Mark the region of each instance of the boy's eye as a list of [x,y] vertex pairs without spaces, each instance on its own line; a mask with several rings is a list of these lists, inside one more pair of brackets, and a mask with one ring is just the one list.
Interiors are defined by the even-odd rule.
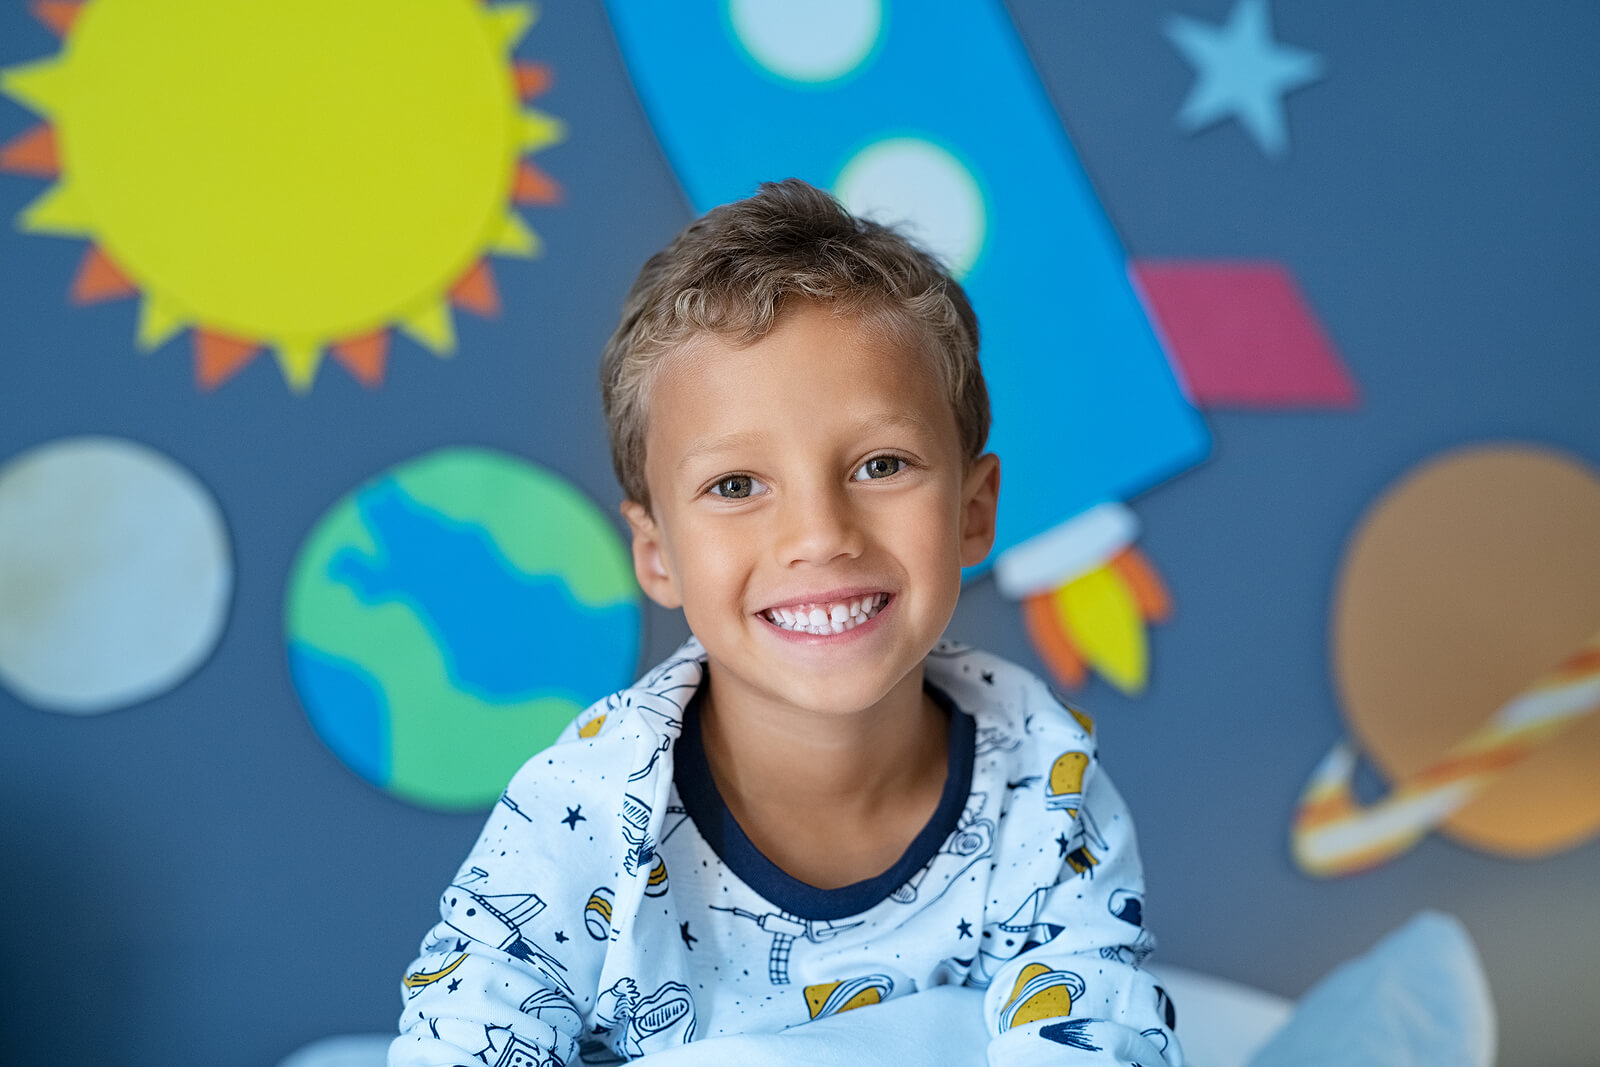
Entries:
[[728,499],[743,499],[759,493],[765,486],[750,475],[737,474],[722,478],[711,486],[710,492]]
[[897,473],[906,466],[906,461],[900,457],[891,455],[875,456],[867,461],[857,470],[854,480],[868,480],[885,478]]

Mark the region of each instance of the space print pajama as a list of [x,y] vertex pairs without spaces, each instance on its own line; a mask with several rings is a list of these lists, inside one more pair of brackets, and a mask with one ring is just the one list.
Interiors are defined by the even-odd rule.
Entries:
[[513,778],[460,872],[441,897],[441,915],[404,978],[401,1034],[390,1050],[391,1067],[480,1063],[496,1067],[558,1067],[619,1062],[700,1038],[733,1033],[768,1033],[946,983],[984,987],[990,1064],[1182,1064],[1172,1004],[1141,964],[1154,942],[1142,924],[1142,875],[1129,811],[1099,767],[1091,721],[1061,704],[1039,678],[994,656],[942,642],[925,661],[927,691],[951,714],[949,774],[937,811],[898,863],[878,878],[833,890],[819,890],[786,875],[751,846],[717,795],[700,742],[695,702],[704,671],[704,651],[693,639],[636,684],[595,704]]

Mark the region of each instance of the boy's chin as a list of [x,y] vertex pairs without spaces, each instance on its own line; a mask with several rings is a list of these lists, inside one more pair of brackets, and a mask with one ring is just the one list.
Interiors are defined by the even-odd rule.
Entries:
[[[920,673],[915,668],[898,676],[884,671],[860,672],[863,677],[852,677],[854,671],[837,671],[824,678],[805,673],[798,677],[782,677],[793,672],[769,671],[751,680],[769,700],[820,716],[846,718],[866,712],[879,706],[907,684],[920,694]],[[907,681],[912,673],[918,677]]]

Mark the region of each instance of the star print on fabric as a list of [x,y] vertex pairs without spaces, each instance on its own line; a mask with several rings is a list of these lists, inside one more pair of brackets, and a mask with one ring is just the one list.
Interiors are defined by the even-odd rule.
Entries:
[[1323,76],[1323,62],[1318,54],[1273,40],[1267,0],[1236,0],[1226,24],[1218,26],[1180,15],[1169,16],[1163,29],[1168,39],[1196,71],[1196,80],[1176,117],[1180,127],[1191,133],[1231,117],[1237,119],[1267,157],[1280,158],[1287,152],[1288,142],[1283,96]]
[[464,939],[458,939],[456,945],[455,951],[460,952],[465,952],[469,943]]
[[982,671],[981,676],[982,680],[987,684],[992,686],[994,683],[994,674],[990,671]]
[[1064,858],[1070,849],[1071,843],[1064,833],[1055,838],[1059,849],[1059,858]]
[[689,921],[680,922],[680,934],[687,948],[692,951],[694,943],[700,940],[689,932]]
[[560,821],[567,824],[571,830],[575,831],[577,822],[582,821],[587,821],[587,817],[581,815],[581,804],[576,808],[567,808],[567,816]]
[[555,939],[558,943],[564,943],[570,939],[563,931],[557,930],[554,935]]
[[452,993],[456,991],[460,984],[460,978],[454,978],[447,984],[447,992]]
[[972,938],[970,922],[963,918],[958,924],[958,940],[961,938]]

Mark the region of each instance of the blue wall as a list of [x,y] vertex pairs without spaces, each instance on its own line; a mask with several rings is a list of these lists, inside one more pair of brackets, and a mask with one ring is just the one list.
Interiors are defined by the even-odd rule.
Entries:
[[[1216,452],[1206,465],[1133,501],[1146,526],[1142,546],[1170,581],[1179,616],[1153,632],[1153,687],[1135,700],[1095,683],[1080,699],[1104,724],[1103,754],[1139,819],[1160,958],[1293,995],[1424,905],[1459,914],[1480,944],[1500,1011],[1505,1064],[1592,1064],[1590,1021],[1600,947],[1600,846],[1592,842],[1539,863],[1496,859],[1434,837],[1394,863],[1354,879],[1313,882],[1291,868],[1285,844],[1288,813],[1308,771],[1344,730],[1331,682],[1326,636],[1331,588],[1345,538],[1375,495],[1408,467],[1452,445],[1502,438],[1548,443],[1600,466],[1600,300],[1600,136],[1590,112],[1600,93],[1600,9],[1585,5],[1273,5],[1277,37],[1323,55],[1328,79],[1289,97],[1292,154],[1272,163],[1232,123],[1189,137],[1172,122],[1193,75],[1159,30],[1170,11],[1221,22],[1229,5],[1215,0],[1097,5],[1011,0],[1011,13],[1131,255],[1138,257],[1250,257],[1286,261],[1339,346],[1364,396],[1356,412],[1211,413]],[[599,4],[550,2],[521,52],[554,65],[558,82],[540,104],[569,123],[569,139],[537,157],[567,190],[564,205],[538,213],[544,257],[497,267],[504,310],[497,319],[460,318],[461,355],[447,362],[398,345],[385,386],[372,393],[328,367],[309,396],[293,397],[265,359],[213,394],[196,391],[182,345],[142,358],[133,353],[134,303],[72,308],[65,296],[83,245],[0,229],[0,460],[61,435],[108,432],[146,442],[188,465],[216,495],[229,521],[238,571],[229,624],[215,655],[180,687],[139,707],[85,719],[41,712],[0,691],[0,897],[11,945],[0,982],[0,1062],[270,1064],[318,1036],[388,1029],[399,1012],[398,978],[481,819],[409,808],[356,778],[316,738],[290,685],[282,643],[284,581],[306,531],[338,497],[379,470],[438,446],[475,443],[523,455],[569,477],[609,509],[616,502],[594,381],[594,361],[636,267],[690,217],[629,86]],[[982,580],[966,593],[951,633],[1034,664],[1017,609]],[[38,58],[58,45],[15,4],[0,14],[0,66]],[[682,620],[650,608],[643,657],[653,663],[684,636]],[[0,174],[0,215],[9,220],[43,188],[35,179]],[[25,130],[33,119],[10,101],[0,105],[0,138]]]

